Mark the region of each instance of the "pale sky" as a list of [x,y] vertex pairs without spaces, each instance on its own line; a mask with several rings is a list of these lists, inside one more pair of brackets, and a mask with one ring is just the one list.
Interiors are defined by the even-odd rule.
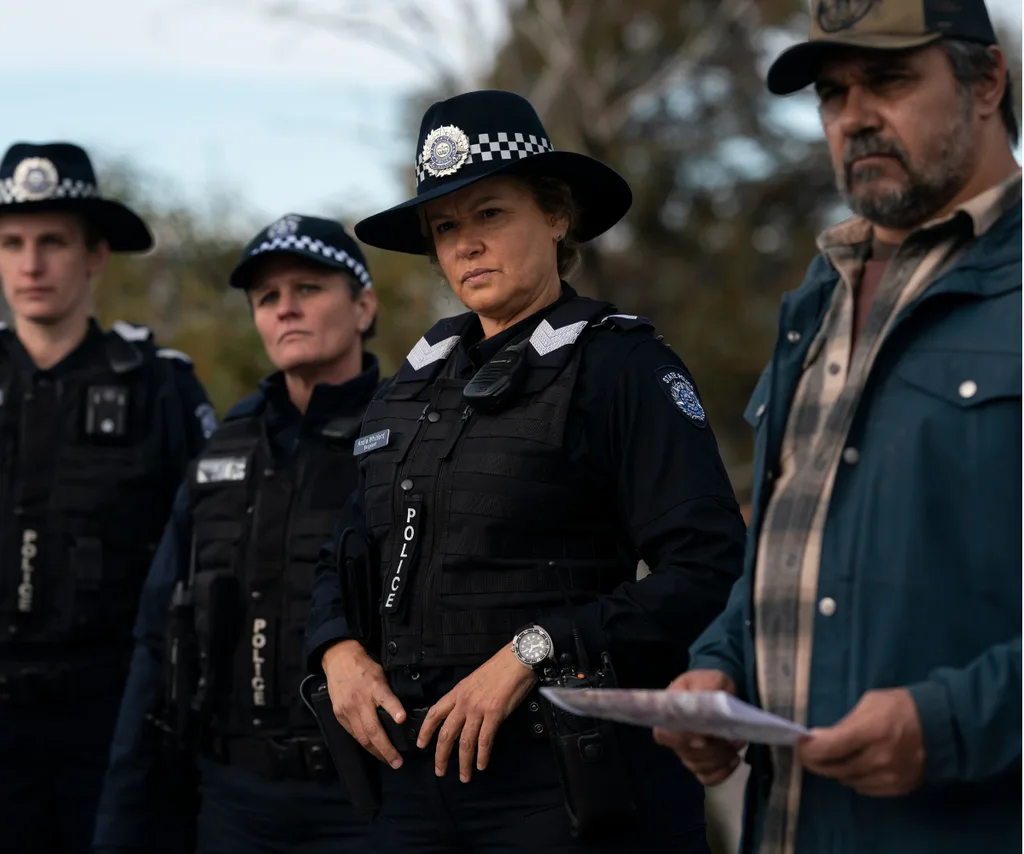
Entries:
[[[82,143],[97,160],[125,157],[192,204],[213,189],[229,198],[240,213],[258,225],[288,211],[315,214],[343,210],[366,213],[403,199],[401,170],[412,156],[406,136],[415,132],[401,112],[402,98],[430,80],[423,66],[372,45],[358,33],[341,33],[314,26],[299,26],[266,16],[257,0],[37,0],[31,3],[0,0],[4,45],[0,58],[4,108],[0,115],[0,147],[16,140],[43,141],[65,139]],[[499,0],[473,0],[480,12],[479,31],[468,32],[467,20],[451,18],[456,3],[423,3],[447,37],[442,51],[459,68],[485,67],[500,34]],[[402,25],[385,19],[390,0],[318,0],[321,9],[367,7],[397,32]],[[1021,0],[988,0],[992,14],[1021,30]]]

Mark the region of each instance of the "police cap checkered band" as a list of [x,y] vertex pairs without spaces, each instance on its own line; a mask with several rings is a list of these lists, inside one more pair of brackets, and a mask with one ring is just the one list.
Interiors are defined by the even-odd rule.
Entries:
[[365,288],[372,288],[372,279],[365,257],[358,245],[341,224],[335,221],[311,216],[288,214],[268,226],[255,236],[244,249],[239,263],[230,276],[230,285],[243,289],[249,287],[256,259],[268,253],[291,254],[350,274]]
[[[469,142],[468,151],[462,165],[471,165],[477,160],[481,162],[520,159],[536,154],[553,151],[553,147],[548,139],[531,134],[501,131],[494,133],[481,133],[475,135],[475,141]],[[416,180],[418,185],[428,177],[429,155],[427,151],[422,150],[418,153],[416,165]]]
[[572,233],[579,243],[594,238],[614,225],[628,211],[632,198],[628,185],[615,171],[592,158],[572,152],[555,150],[541,121],[530,102],[515,93],[499,90],[484,90],[465,93],[431,105],[422,118],[414,159],[416,197],[358,223],[354,231],[361,241],[381,248],[424,255],[431,249],[427,237],[420,231],[419,206],[487,178],[502,176],[537,176],[561,180],[569,187],[580,213]]
[[961,39],[991,45],[998,43],[984,0],[812,0],[809,39],[786,50],[769,69],[767,81],[769,90],[776,94],[790,94],[814,82],[823,59],[831,47],[843,46],[877,50],[905,50],[923,46],[943,38]]
[[134,252],[149,249],[153,242],[148,228],[138,215],[119,202],[102,197],[90,159],[82,148],[72,143],[16,143],[9,148],[0,162],[0,213],[62,210],[73,211],[87,220],[92,228],[106,239],[112,251]]

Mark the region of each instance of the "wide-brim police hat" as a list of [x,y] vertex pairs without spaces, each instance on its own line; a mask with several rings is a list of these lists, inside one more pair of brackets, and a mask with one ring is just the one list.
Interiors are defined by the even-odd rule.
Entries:
[[251,286],[253,274],[260,260],[270,255],[286,255],[298,257],[349,274],[365,288],[372,288],[372,281],[367,263],[361,248],[340,223],[333,220],[291,213],[285,215],[260,231],[244,248],[239,262],[231,274],[229,281],[232,287],[246,290]]
[[0,162],[0,214],[67,211],[79,214],[105,239],[113,252],[143,252],[153,247],[153,237],[145,222],[124,204],[101,196],[95,173],[87,153],[79,146],[68,143],[52,143],[46,144],[16,143],[9,148]]
[[425,113],[419,131],[416,160],[416,197],[356,223],[355,232],[362,242],[385,249],[413,254],[429,254],[430,240],[422,233],[418,209],[423,203],[448,195],[479,181],[501,175],[535,175],[560,179],[568,185],[580,212],[572,235],[579,242],[589,241],[608,230],[624,216],[633,201],[630,187],[616,171],[597,160],[575,152],[555,151],[535,109],[524,97],[500,89],[469,92],[434,104]]

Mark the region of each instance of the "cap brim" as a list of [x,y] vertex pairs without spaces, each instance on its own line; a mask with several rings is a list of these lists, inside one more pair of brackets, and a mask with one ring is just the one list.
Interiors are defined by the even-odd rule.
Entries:
[[78,199],[48,199],[35,202],[21,202],[0,205],[0,214],[9,214],[60,211],[67,211],[80,214],[106,239],[112,252],[145,252],[152,248],[154,243],[152,234],[143,220],[123,204],[112,200],[93,198]]
[[607,231],[625,215],[632,203],[632,193],[626,181],[614,170],[597,160],[574,152],[552,151],[509,162],[486,173],[448,182],[399,205],[364,219],[355,225],[355,235],[364,243],[383,249],[413,254],[429,254],[429,242],[421,232],[418,207],[427,202],[451,194],[480,181],[495,177],[511,175],[539,175],[560,179],[569,186],[579,210],[579,216],[572,236],[579,242],[586,242]]
[[815,82],[824,58],[833,48],[842,47],[884,51],[901,51],[921,47],[942,38],[941,34],[929,34],[917,37],[868,33],[802,42],[792,46],[783,52],[770,67],[767,74],[767,86],[770,92],[776,95],[787,95],[798,91]]
[[352,272],[347,265],[333,263],[322,255],[317,253],[299,248],[293,248],[289,247],[266,250],[246,258],[237,265],[229,276],[229,283],[231,287],[244,290],[250,287],[253,273],[261,260],[276,256],[288,256],[301,259],[328,269],[348,273]]

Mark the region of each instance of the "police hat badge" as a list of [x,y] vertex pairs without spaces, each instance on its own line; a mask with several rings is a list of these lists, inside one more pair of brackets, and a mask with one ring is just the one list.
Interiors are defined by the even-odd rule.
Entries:
[[470,144],[467,135],[459,128],[453,125],[444,125],[433,130],[428,134],[424,142],[421,157],[423,168],[434,177],[442,177],[454,174],[461,167],[468,157]]
[[16,199],[21,202],[40,201],[52,197],[57,189],[59,178],[57,170],[53,163],[48,159],[40,157],[31,157],[20,161],[13,171],[13,189]]
[[298,215],[290,214],[283,217],[272,224],[266,230],[267,236],[272,239],[277,238],[282,238],[297,233],[301,219]]

